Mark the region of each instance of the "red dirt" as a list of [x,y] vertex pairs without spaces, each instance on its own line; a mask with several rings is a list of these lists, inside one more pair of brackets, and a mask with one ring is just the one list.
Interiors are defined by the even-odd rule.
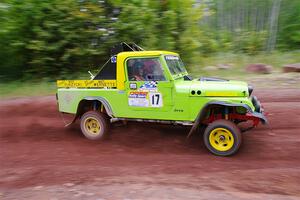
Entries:
[[80,198],[87,199],[142,199],[202,199],[234,198],[247,199],[259,198],[288,199],[296,199],[300,197],[300,90],[260,90],[255,93],[260,99],[269,115],[270,126],[260,126],[244,134],[242,147],[236,155],[227,158],[213,156],[205,148],[202,141],[201,135],[194,135],[189,142],[184,141],[188,132],[187,128],[162,125],[131,123],[125,126],[116,127],[112,128],[110,138],[105,141],[89,141],[83,137],[77,124],[71,127],[65,128],[57,109],[54,96],[27,98],[0,101],[0,199],[50,199],[50,197],[66,199]]

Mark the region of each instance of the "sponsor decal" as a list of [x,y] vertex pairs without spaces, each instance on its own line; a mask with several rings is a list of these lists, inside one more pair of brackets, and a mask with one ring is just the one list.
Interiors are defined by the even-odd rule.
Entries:
[[116,56],[112,56],[111,59],[111,63],[116,63],[117,59],[117,57]]
[[137,84],[135,83],[130,83],[129,88],[135,90],[137,89]]
[[62,88],[93,88],[110,87],[116,87],[116,80],[57,80],[57,87]]
[[140,107],[162,107],[163,105],[162,97],[161,93],[157,92],[145,91],[130,91],[128,95],[128,102],[129,106]]
[[142,85],[141,85],[139,89],[144,90],[156,90],[157,88],[157,86],[158,82],[154,81],[148,81],[150,82],[146,82]]
[[168,55],[170,56],[165,56],[166,60],[179,60],[179,57],[178,56],[174,56]]
[[[158,82],[154,81],[147,81],[137,89],[137,87],[136,83],[130,83],[129,88],[130,86],[131,91],[129,91],[128,98],[128,102],[129,106],[142,107],[162,107],[163,103],[162,94],[157,91],[157,86]],[[136,84],[134,85],[131,84]]]
[[142,107],[149,107],[148,92],[138,91],[130,91],[128,97],[128,102],[129,106]]
[[146,98],[148,94],[148,92],[145,92],[138,91],[134,92],[130,92],[129,94],[129,98]]

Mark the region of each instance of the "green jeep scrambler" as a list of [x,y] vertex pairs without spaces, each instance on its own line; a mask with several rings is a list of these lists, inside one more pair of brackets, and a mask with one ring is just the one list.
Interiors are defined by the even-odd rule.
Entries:
[[[72,123],[79,119],[82,132],[88,139],[97,140],[105,138],[109,132],[110,123],[122,120],[129,121],[152,122],[191,126],[188,137],[201,126],[206,127],[203,136],[205,145],[214,155],[227,156],[234,154],[240,147],[242,140],[241,132],[257,126],[259,122],[267,123],[260,103],[255,96],[251,96],[253,88],[244,82],[205,77],[193,79],[188,73],[178,54],[166,51],[146,51],[135,44],[120,43],[112,48],[111,56],[107,63],[101,68],[96,76],[91,75],[91,80],[57,80],[57,99],[60,112],[75,115]],[[240,130],[238,123],[250,121],[250,126],[244,130]]]

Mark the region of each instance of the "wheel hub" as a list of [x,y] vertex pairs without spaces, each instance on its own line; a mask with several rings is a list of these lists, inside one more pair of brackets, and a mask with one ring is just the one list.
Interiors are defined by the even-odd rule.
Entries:
[[224,141],[225,140],[225,136],[224,135],[220,135],[219,139],[220,141]]
[[212,130],[209,136],[209,142],[211,146],[215,149],[219,151],[226,151],[230,150],[233,146],[234,142],[234,138],[233,135],[230,130],[223,128],[216,128]]
[[90,117],[86,119],[84,123],[85,124],[85,128],[88,133],[93,135],[97,135],[100,134],[101,128],[100,122],[95,118],[91,117]]

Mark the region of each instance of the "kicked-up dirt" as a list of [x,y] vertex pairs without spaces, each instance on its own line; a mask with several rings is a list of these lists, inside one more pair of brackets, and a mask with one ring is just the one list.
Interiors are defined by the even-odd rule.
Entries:
[[[82,136],[78,123],[66,129],[60,115],[57,110],[55,96],[13,99],[0,101],[0,199],[116,199],[246,199],[300,199],[300,89],[273,89],[255,91],[268,114],[269,126],[259,125],[257,128],[243,134],[243,143],[238,153],[230,157],[217,157],[208,152],[204,146],[201,134],[195,135],[187,142],[186,138],[189,128],[150,124],[130,123],[124,126],[116,126],[111,129],[110,138],[104,141],[90,141]],[[66,117],[67,122],[71,117]]]

